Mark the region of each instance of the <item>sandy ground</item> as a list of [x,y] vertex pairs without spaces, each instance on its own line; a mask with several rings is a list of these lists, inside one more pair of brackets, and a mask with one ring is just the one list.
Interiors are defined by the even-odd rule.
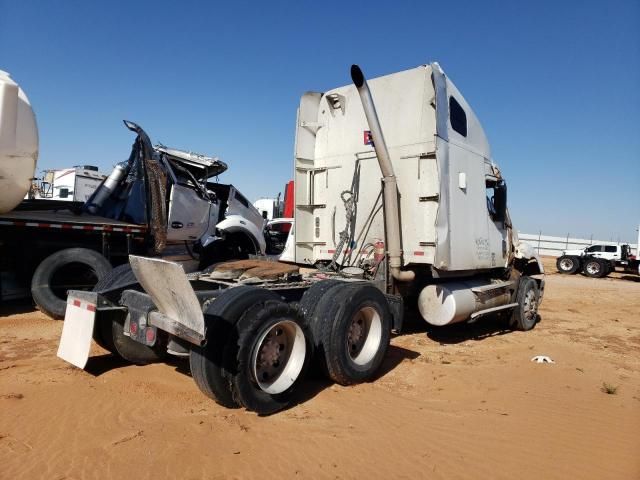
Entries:
[[[294,478],[568,479],[640,479],[640,284],[637,277],[615,274],[615,278],[595,279],[549,273],[541,313],[542,320],[531,333],[504,331],[497,320],[428,331],[423,323],[410,324],[408,332],[394,339],[379,379],[371,383],[345,389],[320,380],[306,380],[299,393],[299,405],[265,419],[241,410],[226,410],[201,395],[188,373],[188,365],[180,362],[139,367],[123,365],[95,346],[88,372],[77,370],[54,356],[62,324],[24,306],[0,311],[0,479],[161,478]],[[533,355],[549,355],[556,364],[532,364]],[[602,391],[604,382],[617,389],[613,395]]]

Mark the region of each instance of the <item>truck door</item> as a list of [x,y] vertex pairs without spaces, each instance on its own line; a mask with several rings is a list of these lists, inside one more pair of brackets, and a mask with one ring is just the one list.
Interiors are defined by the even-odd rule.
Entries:
[[167,241],[191,241],[199,239],[207,231],[210,215],[210,209],[214,206],[211,201],[205,200],[192,188],[177,184],[173,184],[171,190],[169,208],[167,232]]
[[603,245],[593,245],[585,249],[585,252],[589,255],[600,258],[601,257],[603,257],[604,247]]
[[504,214],[498,211],[500,208],[506,208],[506,192],[504,197],[505,207],[499,206],[500,200],[500,196],[499,189],[506,189],[506,187],[496,182],[494,178],[487,178],[485,182],[486,188],[486,201],[488,213],[487,221],[488,223],[488,232],[491,267],[505,267],[508,260],[508,247],[507,228],[505,228],[505,221]]
[[620,260],[621,258],[619,247],[611,245],[607,245],[603,247],[605,252],[603,255],[603,257],[609,260]]

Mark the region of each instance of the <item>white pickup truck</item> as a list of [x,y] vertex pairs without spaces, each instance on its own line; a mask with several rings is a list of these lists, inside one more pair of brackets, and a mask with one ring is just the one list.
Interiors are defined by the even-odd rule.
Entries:
[[557,269],[561,273],[573,274],[581,270],[586,276],[598,278],[603,277],[615,270],[616,265],[627,267],[634,264],[636,257],[631,254],[631,248],[629,244],[615,245],[594,244],[583,249],[564,250],[556,262]]

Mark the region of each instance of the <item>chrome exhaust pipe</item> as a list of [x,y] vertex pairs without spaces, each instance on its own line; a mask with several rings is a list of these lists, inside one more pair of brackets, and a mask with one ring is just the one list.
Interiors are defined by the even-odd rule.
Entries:
[[385,228],[388,246],[389,268],[394,279],[405,282],[415,279],[415,271],[401,271],[402,261],[402,254],[400,232],[400,222],[397,183],[389,154],[369,87],[363,73],[358,65],[351,65],[351,78],[358,91],[372,136],[373,144],[383,177],[384,209]]

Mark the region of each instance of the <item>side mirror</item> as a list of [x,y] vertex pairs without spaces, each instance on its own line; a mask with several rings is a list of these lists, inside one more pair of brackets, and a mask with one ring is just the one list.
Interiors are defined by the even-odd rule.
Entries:
[[506,218],[507,202],[507,187],[504,182],[500,182],[494,186],[494,195],[493,199],[495,211],[494,219],[495,221],[504,222]]

